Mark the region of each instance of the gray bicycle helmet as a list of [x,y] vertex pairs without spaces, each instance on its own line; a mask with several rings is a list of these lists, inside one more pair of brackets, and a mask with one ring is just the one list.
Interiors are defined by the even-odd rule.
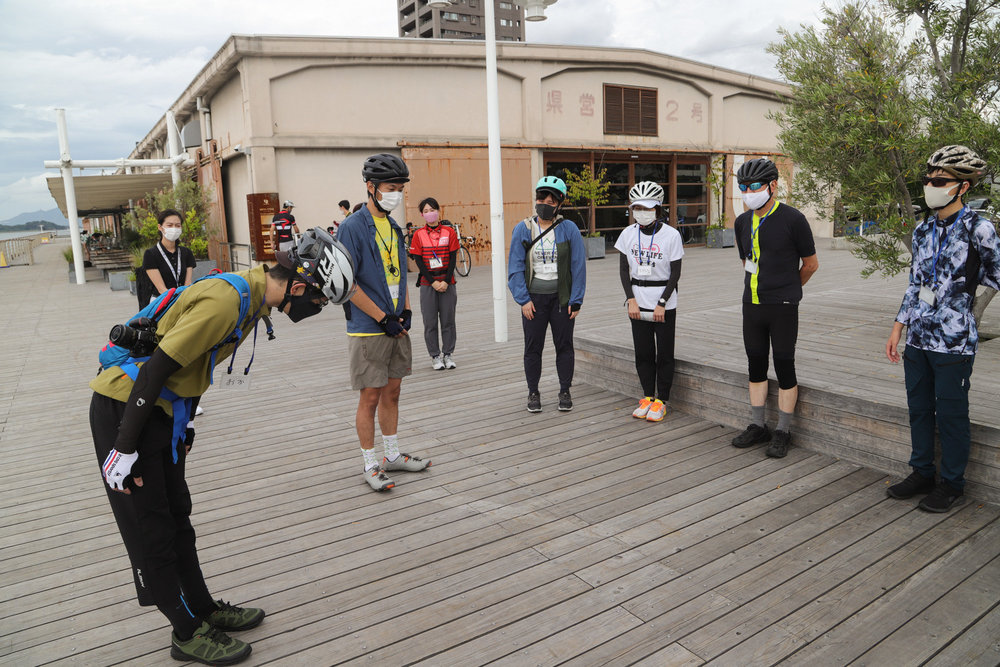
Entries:
[[319,291],[333,303],[341,304],[349,300],[356,290],[353,261],[346,247],[335,239],[326,231],[317,227],[306,231],[296,246],[288,251],[275,253],[278,263],[295,271],[297,279],[302,281]]
[[779,175],[778,170],[774,162],[766,158],[757,158],[745,162],[741,165],[737,173],[737,181],[740,183],[751,183],[756,182],[769,183],[778,179]]
[[974,186],[985,170],[987,165],[975,152],[963,145],[949,145],[936,150],[928,159],[926,164],[928,172],[937,169],[946,171],[957,179],[970,181]]
[[363,165],[362,174],[364,182],[374,182],[405,183],[410,181],[408,168],[401,158],[391,154],[384,153],[369,156]]

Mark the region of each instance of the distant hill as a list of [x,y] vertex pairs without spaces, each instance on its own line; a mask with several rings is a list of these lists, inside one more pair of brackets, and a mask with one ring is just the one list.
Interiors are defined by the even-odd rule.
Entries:
[[9,219],[0,221],[0,226],[9,227],[11,228],[3,231],[20,231],[25,223],[35,223],[33,229],[37,229],[37,224],[42,221],[52,223],[58,227],[69,229],[69,223],[57,207],[49,210],[39,210],[34,212],[24,213],[20,214]]
[[48,231],[69,230],[68,225],[60,225],[44,220],[39,221],[32,221],[19,224],[8,224],[4,223],[0,230],[6,232],[29,231]]

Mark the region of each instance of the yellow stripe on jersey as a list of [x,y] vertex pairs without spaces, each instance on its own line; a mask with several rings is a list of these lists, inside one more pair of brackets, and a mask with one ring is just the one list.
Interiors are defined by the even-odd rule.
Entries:
[[751,258],[755,263],[758,269],[750,276],[750,285],[752,304],[759,304],[758,287],[758,281],[760,273],[760,264],[761,252],[759,242],[759,229],[762,222],[774,212],[780,203],[776,199],[774,204],[767,214],[760,219],[755,210],[753,214],[751,228],[752,255]]

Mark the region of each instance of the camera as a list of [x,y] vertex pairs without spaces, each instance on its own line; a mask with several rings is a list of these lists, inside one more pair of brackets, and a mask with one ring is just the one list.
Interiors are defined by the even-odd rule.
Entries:
[[110,342],[116,346],[129,350],[132,356],[137,358],[150,356],[159,344],[156,334],[156,321],[143,317],[134,319],[127,324],[118,324],[113,327],[109,335]]

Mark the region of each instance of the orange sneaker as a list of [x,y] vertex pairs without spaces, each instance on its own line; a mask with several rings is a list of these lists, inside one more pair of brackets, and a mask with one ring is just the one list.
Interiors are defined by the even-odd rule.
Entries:
[[638,407],[633,411],[632,416],[639,419],[645,419],[654,401],[653,397],[644,397],[640,402]]
[[667,406],[661,401],[657,399],[653,401],[649,408],[646,416],[646,420],[652,422],[658,422],[663,420],[667,411]]

